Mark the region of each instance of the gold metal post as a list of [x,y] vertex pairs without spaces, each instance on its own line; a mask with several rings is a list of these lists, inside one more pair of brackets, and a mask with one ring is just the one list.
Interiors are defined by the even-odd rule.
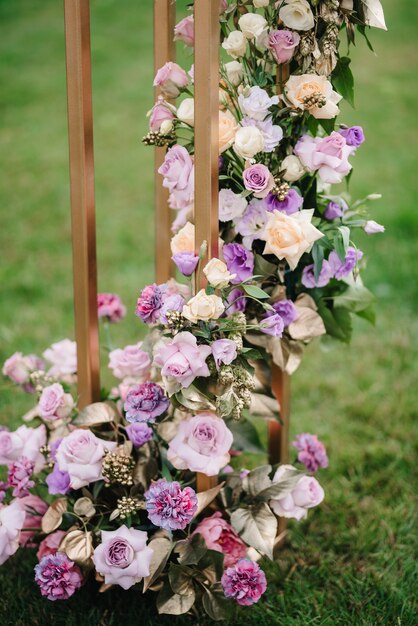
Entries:
[[[197,251],[206,239],[208,246],[207,253],[202,262],[203,266],[210,258],[218,256],[218,240],[219,236],[218,219],[218,198],[219,112],[219,4],[216,0],[199,0],[194,3],[195,46],[194,55],[195,116],[195,194],[194,207],[195,229],[195,247]],[[217,477],[209,477],[198,472],[197,477],[197,491],[204,491],[216,485]],[[205,287],[203,279],[201,287]]]
[[99,370],[100,366],[97,306],[97,282],[94,181],[91,70],[89,0],[64,0],[66,55],[70,177],[72,231],[75,330],[77,346],[79,407],[82,407],[100,398]]
[[[158,283],[166,282],[173,273],[170,250],[171,230],[171,216],[168,201],[169,191],[162,186],[162,177],[157,171],[164,160],[166,147],[155,147],[155,278]],[[174,31],[175,19],[175,0],[154,0],[154,68],[155,72],[166,63],[175,59]],[[157,86],[154,91],[156,101],[160,93],[159,88]]]

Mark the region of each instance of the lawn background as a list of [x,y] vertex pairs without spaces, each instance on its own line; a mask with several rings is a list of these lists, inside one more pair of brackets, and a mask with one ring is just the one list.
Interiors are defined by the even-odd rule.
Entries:
[[[251,610],[239,610],[228,623],[291,626],[310,625],[416,625],[413,602],[416,583],[413,494],[416,483],[415,430],[418,366],[417,211],[416,207],[417,153],[417,49],[418,3],[407,0],[384,0],[389,32],[373,30],[370,34],[377,56],[370,52],[361,38],[352,54],[356,86],[356,111],[344,106],[341,122],[363,125],[367,140],[355,156],[351,190],[355,198],[379,191],[384,197],[374,205],[374,219],[385,224],[386,234],[362,239],[360,245],[370,261],[362,277],[380,299],[376,327],[357,321],[351,347],[311,345],[300,368],[293,377],[292,432],[317,432],[328,446],[331,467],[319,476],[326,490],[326,501],[301,524],[292,524],[288,545],[278,565],[266,566],[272,579],[264,601]],[[16,351],[41,353],[51,342],[73,335],[68,159],[62,2],[55,0],[0,0],[1,212],[0,243],[0,361]],[[120,292],[131,313],[114,334],[117,344],[133,343],[143,331],[132,312],[138,290],[153,278],[152,152],[139,142],[146,129],[145,112],[152,106],[152,0],[91,0],[99,290]],[[162,618],[148,612],[139,593],[113,590],[100,597],[92,584],[67,603],[53,604],[41,599],[32,580],[33,554],[20,553],[0,569],[0,625],[56,625],[183,624],[189,619]],[[0,382],[1,422],[13,426],[32,401]]]

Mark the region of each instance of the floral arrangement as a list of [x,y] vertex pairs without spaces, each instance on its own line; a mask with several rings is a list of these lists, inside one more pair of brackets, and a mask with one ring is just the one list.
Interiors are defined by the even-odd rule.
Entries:
[[[328,465],[326,449],[314,434],[300,433],[294,441],[295,465],[265,465],[249,470],[238,466],[239,454],[263,451],[253,417],[274,418],[268,375],[272,362],[291,373],[300,362],[302,345],[324,333],[347,341],[353,312],[370,320],[372,299],[359,277],[362,255],[351,239],[356,227],[371,233],[384,229],[366,216],[366,199],[352,203],[345,191],[331,191],[331,186],[350,176],[352,159],[365,138],[361,127],[334,126],[340,98],[353,99],[349,58],[340,56],[338,34],[344,29],[351,43],[355,28],[365,36],[365,25],[385,27],[379,1],[308,0],[226,2],[220,1],[221,44],[227,56],[220,69],[219,157],[220,254],[205,264],[206,248],[194,249],[193,202],[193,75],[174,63],[164,65],[154,79],[163,94],[152,109],[147,143],[168,146],[160,172],[170,193],[170,206],[177,212],[171,244],[173,259],[184,281],[147,285],[139,295],[135,313],[150,329],[144,341],[118,349],[109,348],[108,365],[117,383],[97,402],[79,410],[76,405],[77,360],[75,343],[67,339],[52,345],[41,357],[16,353],[5,362],[2,373],[36,400],[17,430],[0,429],[0,462],[6,469],[0,488],[0,565],[21,547],[37,547],[36,581],[42,595],[52,601],[70,598],[91,574],[105,591],[111,584],[155,594],[159,613],[179,614],[205,611],[212,619],[219,620],[234,602],[245,607],[259,601],[268,583],[259,562],[262,557],[273,558],[279,517],[301,520],[324,499],[324,492],[314,473]],[[98,295],[98,315],[108,332],[127,312],[116,294]],[[193,47],[193,15],[178,22],[174,37]],[[195,474],[221,477],[214,487],[198,492]],[[176,108],[171,101],[181,94],[186,96]]]

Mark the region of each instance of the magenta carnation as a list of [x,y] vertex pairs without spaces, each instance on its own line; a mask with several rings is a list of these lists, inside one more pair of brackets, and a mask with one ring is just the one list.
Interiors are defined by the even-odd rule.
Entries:
[[163,295],[165,288],[164,284],[159,286],[154,283],[154,284],[146,286],[142,291],[138,299],[135,313],[139,317],[146,323],[155,323],[159,318],[159,312],[163,303]]
[[20,460],[14,462],[9,465],[8,474],[8,486],[13,488],[12,496],[20,498],[29,495],[29,491],[35,484],[31,478],[34,468],[35,463],[26,457],[22,456]]
[[170,531],[174,530],[183,529],[190,523],[197,509],[197,499],[195,491],[190,486],[182,490],[180,484],[176,481],[169,482],[164,479],[160,479],[152,484],[145,494],[146,508],[150,520],[154,525]]
[[222,576],[221,583],[224,590],[225,597],[234,599],[239,605],[248,606],[257,602],[266,590],[267,586],[265,574],[258,564],[251,560],[247,559],[241,559],[234,566],[227,569]]
[[319,467],[324,468],[328,467],[328,458],[324,444],[318,440],[317,436],[307,433],[302,433],[297,435],[295,440],[291,444],[299,451],[298,456],[298,461],[304,465],[308,471],[315,472],[317,471]]
[[163,413],[168,409],[169,401],[165,395],[163,390],[158,384],[148,381],[135,386],[129,391],[124,402],[124,409],[126,413],[126,419],[130,422],[155,422],[155,418]]
[[35,581],[38,585],[42,595],[53,601],[58,600],[65,600],[72,596],[82,583],[82,574],[79,568],[63,553],[56,553],[56,554],[45,556],[35,567]]
[[104,318],[113,323],[119,322],[126,315],[126,308],[117,294],[107,293],[99,293],[97,295],[98,315],[99,319]]

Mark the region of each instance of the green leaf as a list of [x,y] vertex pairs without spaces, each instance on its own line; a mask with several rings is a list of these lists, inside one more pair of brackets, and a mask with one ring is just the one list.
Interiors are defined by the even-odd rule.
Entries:
[[254,274],[259,274],[265,279],[275,274],[277,270],[277,265],[266,260],[263,256],[259,254],[255,254]]
[[332,82],[337,91],[348,101],[350,105],[354,108],[354,79],[350,67],[351,59],[347,57],[341,57],[338,61],[332,75]]
[[342,294],[334,298],[334,307],[345,307],[350,311],[356,313],[369,309],[375,301],[375,296],[359,281],[353,281]]
[[247,294],[257,299],[268,299],[270,296],[262,289],[256,286],[243,284],[242,287]]
[[328,308],[322,300],[318,304],[318,311],[322,318],[328,335],[332,336],[346,343],[350,342],[352,331],[352,324],[350,312],[349,310],[343,307],[337,307],[333,309]]
[[320,126],[324,129],[327,134],[331,134],[334,130],[336,117],[331,119],[322,119],[318,120]]
[[261,503],[247,508],[240,508],[233,512],[231,516],[231,523],[233,527],[246,543],[270,558],[273,558],[273,553],[274,543],[277,531],[277,519],[266,502]]
[[307,123],[309,132],[315,137],[317,134],[319,123],[317,119],[311,115],[310,116],[309,114]]
[[245,354],[247,360],[248,359],[252,359],[256,360],[263,359],[265,358],[262,353],[258,350],[253,348],[245,347],[241,349],[241,354]]
[[318,281],[319,277],[322,267],[324,256],[324,251],[323,247],[319,245],[316,241],[312,249],[312,255],[314,262],[314,276],[316,281]]
[[243,417],[239,421],[233,420],[228,420],[227,422],[229,430],[232,432],[234,440],[234,449],[241,450],[250,453],[261,453],[265,452],[260,440],[257,429],[254,426],[251,421]]

